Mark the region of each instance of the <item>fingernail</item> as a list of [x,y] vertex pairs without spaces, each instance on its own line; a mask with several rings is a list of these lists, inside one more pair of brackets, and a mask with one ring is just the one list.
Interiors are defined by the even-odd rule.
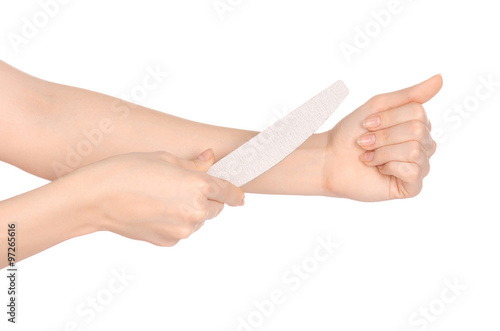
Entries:
[[358,144],[364,146],[370,146],[374,144],[375,142],[375,136],[372,134],[364,136],[358,138],[357,141]]
[[367,162],[372,161],[374,157],[374,152],[372,151],[370,151],[363,154],[363,160]]
[[211,152],[211,150],[209,149],[207,150],[206,150],[198,156],[198,159],[202,161],[206,161],[210,158]]
[[245,203],[245,196],[244,193],[241,201],[239,205],[239,206],[243,206]]
[[375,128],[379,126],[381,122],[381,120],[379,116],[375,116],[368,119],[367,119],[363,122],[363,126],[368,129],[370,129]]

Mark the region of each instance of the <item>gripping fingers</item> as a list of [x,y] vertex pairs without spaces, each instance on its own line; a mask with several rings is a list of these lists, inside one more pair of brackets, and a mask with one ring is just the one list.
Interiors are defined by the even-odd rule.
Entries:
[[406,162],[395,161],[391,161],[378,167],[379,172],[384,175],[393,176],[400,179],[404,182],[412,184],[417,184],[421,185],[421,182],[425,175],[420,166],[414,163]]
[[412,173],[408,175],[422,177],[427,175],[430,169],[429,160],[428,156],[422,149],[421,145],[418,142],[412,141],[395,145],[385,146],[375,150],[366,152],[361,155],[360,158],[367,166],[380,166],[393,161],[409,163],[414,164],[420,168],[418,174]]
[[383,129],[414,120],[422,122],[430,131],[431,129],[431,125],[424,108],[420,103],[413,102],[403,106],[379,112],[366,118],[362,125],[367,129],[371,131]]
[[357,143],[363,148],[367,150],[374,150],[383,146],[399,144],[405,142],[415,141],[420,143],[426,153],[429,157],[432,156],[436,149],[436,145],[432,138],[428,129],[421,121],[413,120],[393,127],[388,128],[366,133],[359,137]]
[[206,219],[208,220],[214,218],[219,215],[222,211],[224,207],[224,203],[221,203],[217,201],[209,200],[208,203],[208,213]]
[[208,200],[207,214],[206,218],[198,222],[196,222],[193,228],[193,233],[200,229],[205,223],[206,220],[209,220],[214,218],[220,214],[220,213],[224,208],[224,204],[216,201],[214,201]]
[[217,201],[221,203],[225,203],[231,206],[239,206],[243,205],[244,201],[244,193],[240,188],[235,186],[229,182],[215,177],[210,177],[206,192],[205,191],[206,197],[210,200]]

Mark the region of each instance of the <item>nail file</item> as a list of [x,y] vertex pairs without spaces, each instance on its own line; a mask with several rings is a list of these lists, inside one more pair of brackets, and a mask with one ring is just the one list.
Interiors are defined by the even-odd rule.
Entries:
[[277,164],[301,145],[324,123],[345,98],[349,91],[342,81],[337,81],[314,97],[230,153],[212,166],[207,173],[212,176],[227,180],[236,186],[242,186],[265,172]]

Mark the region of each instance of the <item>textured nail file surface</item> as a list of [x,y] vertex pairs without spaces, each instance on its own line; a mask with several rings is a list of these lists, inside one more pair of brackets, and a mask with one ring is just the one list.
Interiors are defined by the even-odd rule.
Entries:
[[227,180],[236,186],[241,186],[259,176],[277,164],[290,154],[310,137],[329,117],[345,98],[349,91],[342,81],[338,81],[272,125],[262,132],[239,147],[216,163],[209,169],[208,174],[212,176]]

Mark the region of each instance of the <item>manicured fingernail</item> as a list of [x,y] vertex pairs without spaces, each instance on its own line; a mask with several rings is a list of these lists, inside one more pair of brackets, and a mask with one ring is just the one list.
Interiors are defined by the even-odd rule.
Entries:
[[381,121],[380,117],[379,116],[375,116],[368,119],[367,119],[363,122],[363,126],[368,129],[372,129],[377,127],[380,125]]
[[372,161],[374,157],[374,152],[372,151],[370,151],[363,154],[363,160],[367,162]]
[[370,146],[374,144],[375,142],[375,136],[371,134],[369,135],[363,136],[358,138],[357,141],[358,144],[364,146]]

